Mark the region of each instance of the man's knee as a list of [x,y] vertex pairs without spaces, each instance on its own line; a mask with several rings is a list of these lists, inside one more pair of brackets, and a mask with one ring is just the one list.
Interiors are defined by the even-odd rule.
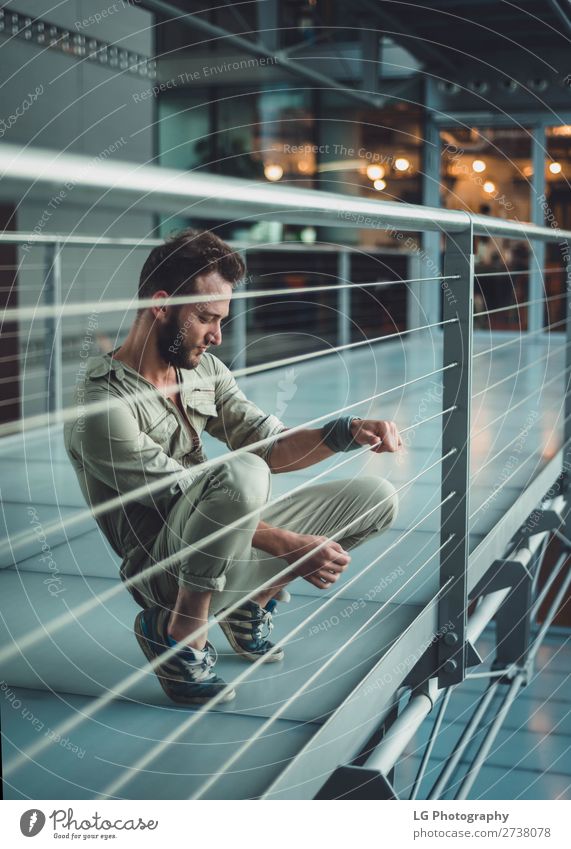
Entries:
[[377,530],[387,530],[395,521],[398,514],[399,498],[394,486],[386,479],[373,476],[365,476],[358,481],[364,500],[364,513],[368,510],[371,523]]
[[271,473],[268,465],[262,458],[250,452],[246,452],[230,459],[217,466],[213,478],[214,485],[232,502],[243,505],[251,511],[266,504],[270,493],[270,483]]

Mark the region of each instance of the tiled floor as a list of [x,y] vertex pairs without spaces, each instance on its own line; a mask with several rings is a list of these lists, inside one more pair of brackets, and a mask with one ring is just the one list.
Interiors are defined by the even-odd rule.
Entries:
[[[317,611],[326,598],[306,582],[295,588],[291,605],[281,605],[275,633],[280,637],[314,611],[313,624],[339,620],[334,628],[305,626],[289,644],[285,662],[251,676],[235,703],[207,716],[162,751],[145,772],[132,772],[131,765],[174,730],[190,713],[168,703],[152,674],[47,749],[9,778],[5,793],[12,798],[88,798],[103,791],[115,777],[129,773],[131,779],[120,794],[130,798],[185,798],[312,675],[371,613],[397,594],[375,625],[290,706],[243,760],[215,787],[217,797],[250,797],[261,793],[410,621],[411,611],[431,600],[439,584],[437,511],[372,570],[343,592],[325,616]],[[57,431],[0,443],[3,509],[0,519],[16,547],[0,544],[0,647],[47,623],[63,612],[115,587],[119,589],[108,601],[1,665],[0,677],[7,684],[0,694],[4,757],[7,761],[89,706],[97,696],[112,690],[144,661],[131,631],[136,606],[118,584],[118,561],[87,512]],[[474,393],[508,376],[506,381],[473,399],[471,511],[478,511],[471,525],[470,548],[474,548],[555,452],[561,440],[562,378],[539,390],[539,386],[563,368],[563,347],[554,337],[546,372],[546,342],[519,344],[476,359]],[[428,340],[385,345],[250,378],[242,383],[246,394],[291,426],[380,393],[387,393],[354,408],[361,417],[392,418],[403,428],[436,414],[441,407],[441,383],[436,376],[389,393],[389,389],[440,367],[441,352]],[[537,675],[516,701],[470,798],[571,798],[570,646],[561,635],[544,646],[537,657]],[[387,476],[400,491],[400,511],[395,525],[379,543],[369,542],[354,551],[349,578],[392,544],[440,502],[440,468],[423,471],[440,457],[440,420],[407,430],[403,455],[342,456],[349,462],[335,471],[339,457],[297,473],[272,477],[274,498],[329,467],[331,478],[351,477],[364,472]],[[444,757],[469,715],[485,683],[469,680],[454,695],[420,795],[429,790]],[[434,716],[433,711],[410,744],[396,774],[399,792],[407,796]],[[53,597],[47,590],[50,568],[46,550],[57,567],[63,593]],[[238,659],[222,657],[220,671],[228,679],[245,670]],[[341,610],[375,590],[351,617],[342,617]],[[207,437],[204,444],[210,457],[226,449]],[[385,587],[379,579],[399,566],[401,575]],[[484,335],[476,344],[486,350],[494,340]],[[211,635],[220,651],[225,646],[216,628]],[[493,649],[490,633],[484,635],[485,654]],[[508,375],[529,365],[517,380]],[[524,398],[516,413],[502,415]],[[29,507],[38,519],[32,528]]]

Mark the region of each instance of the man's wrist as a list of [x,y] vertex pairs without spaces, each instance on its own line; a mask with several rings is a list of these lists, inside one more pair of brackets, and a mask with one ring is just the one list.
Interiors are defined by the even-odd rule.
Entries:
[[323,443],[334,452],[344,452],[354,450],[360,447],[354,440],[355,434],[355,430],[353,426],[354,421],[362,421],[358,417],[347,416],[329,421],[321,429]]

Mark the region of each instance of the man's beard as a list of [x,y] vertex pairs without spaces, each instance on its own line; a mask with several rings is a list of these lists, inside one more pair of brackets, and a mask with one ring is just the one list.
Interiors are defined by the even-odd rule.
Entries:
[[170,307],[170,314],[166,323],[159,325],[159,330],[157,338],[157,343],[159,354],[164,361],[175,367],[188,369],[195,368],[197,364],[192,362],[191,357],[192,348],[187,347],[186,337],[188,330],[184,325],[180,323],[179,307]]

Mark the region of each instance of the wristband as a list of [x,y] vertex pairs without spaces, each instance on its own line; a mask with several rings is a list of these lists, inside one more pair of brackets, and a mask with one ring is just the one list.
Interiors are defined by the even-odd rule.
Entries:
[[351,423],[355,420],[362,420],[358,417],[347,416],[335,419],[328,422],[322,426],[322,434],[324,443],[332,450],[336,452],[345,452],[358,449],[360,445],[354,441],[351,431]]

